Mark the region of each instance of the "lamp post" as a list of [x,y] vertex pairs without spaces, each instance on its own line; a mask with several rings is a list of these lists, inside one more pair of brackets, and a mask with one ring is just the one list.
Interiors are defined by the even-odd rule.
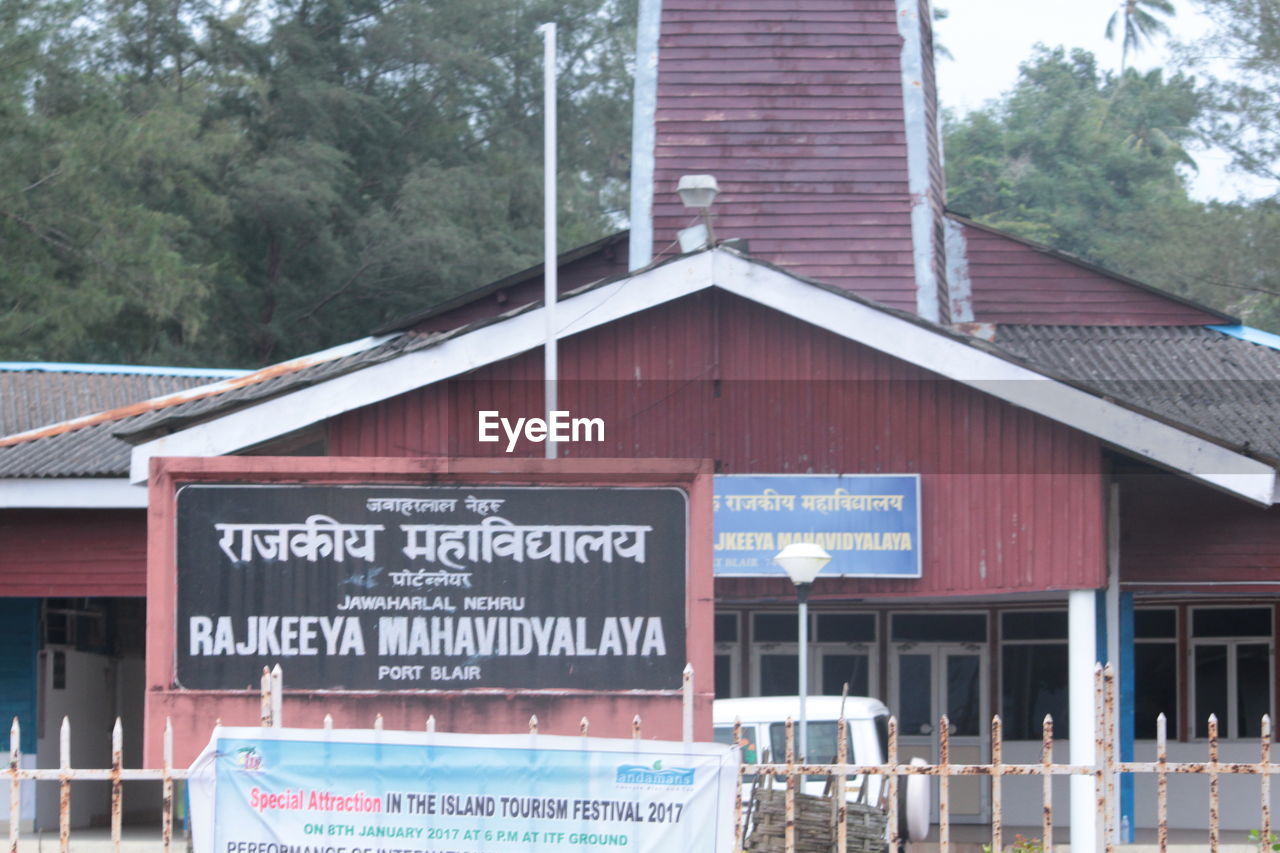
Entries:
[[800,725],[799,750],[801,762],[807,761],[807,718],[806,707],[808,687],[807,668],[807,646],[808,642],[807,603],[812,583],[821,570],[831,559],[830,554],[817,544],[800,542],[788,545],[773,558],[780,565],[795,585],[799,606],[799,679]]

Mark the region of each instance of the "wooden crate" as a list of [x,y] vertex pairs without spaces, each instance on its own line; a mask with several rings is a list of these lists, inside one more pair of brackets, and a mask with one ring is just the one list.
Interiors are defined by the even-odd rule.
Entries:
[[[795,853],[838,853],[837,846],[835,801],[833,797],[797,793],[795,819]],[[746,853],[785,853],[785,790],[758,787],[753,791],[749,826],[744,845]],[[858,802],[847,802],[847,853],[879,853],[885,846],[887,813],[876,806]]]

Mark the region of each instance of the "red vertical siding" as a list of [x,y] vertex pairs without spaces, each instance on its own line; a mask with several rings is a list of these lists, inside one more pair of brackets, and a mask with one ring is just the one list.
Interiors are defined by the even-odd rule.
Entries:
[[[1150,583],[1199,585],[1222,582],[1272,584],[1280,580],[1280,507],[1256,508],[1203,486],[1150,468],[1147,473],[1121,476],[1121,579],[1124,584],[1140,587]],[[1220,588],[1220,592],[1243,592],[1244,588],[1234,586]],[[1158,587],[1169,592],[1177,587]]]
[[[704,457],[714,459],[720,473],[922,473],[924,579],[917,581],[832,581],[817,590],[817,596],[933,595],[1095,587],[1103,583],[1102,476],[1099,445],[1094,439],[925,371],[731,295],[705,292],[572,338],[561,345],[561,404],[575,414],[606,419],[606,442],[563,446],[562,456]],[[444,396],[439,388],[426,389],[336,418],[330,424],[331,446],[335,454],[390,455],[435,454],[447,445],[449,455],[505,455],[501,446],[476,442],[476,409],[499,409],[507,417],[541,414],[541,360],[535,352],[449,382],[447,415],[405,415],[439,406]],[[792,595],[788,582],[721,580],[718,588],[728,596]],[[431,433],[396,432],[394,447],[380,439],[388,420],[434,425]],[[542,456],[543,445],[521,443],[516,454]]]
[[714,173],[722,190],[714,208],[717,237],[748,237],[752,253],[798,273],[846,287],[896,307],[914,311],[916,304],[900,63],[902,46],[894,0],[805,0],[664,0],[659,44],[654,203],[654,254],[668,253],[678,231],[694,221],[674,192],[679,176],[691,173]]
[[146,596],[146,519],[144,510],[18,510],[0,512],[0,596],[26,597]]
[[1010,237],[966,224],[962,230],[966,242],[975,321],[993,323],[1112,325],[1201,325],[1224,322],[1222,317],[1175,300],[1099,270],[1058,257]]

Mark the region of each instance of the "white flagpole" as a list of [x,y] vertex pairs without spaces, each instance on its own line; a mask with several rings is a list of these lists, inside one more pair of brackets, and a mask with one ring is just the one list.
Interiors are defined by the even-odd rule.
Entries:
[[[556,23],[546,23],[540,28],[544,38],[544,306],[546,321],[546,339],[544,349],[544,367],[546,420],[549,426],[557,406],[558,354],[555,322],[558,280],[557,257],[557,177],[556,46]],[[546,459],[557,458],[557,444],[549,434],[545,446]]]

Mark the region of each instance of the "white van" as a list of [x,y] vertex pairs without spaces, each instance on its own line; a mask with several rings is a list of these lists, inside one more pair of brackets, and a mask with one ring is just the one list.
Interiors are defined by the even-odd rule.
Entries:
[[[816,764],[835,763],[837,756],[837,725],[842,714],[846,721],[848,741],[846,762],[850,764],[884,764],[887,756],[889,710],[880,700],[866,697],[810,696],[806,702],[809,761]],[[795,721],[797,761],[798,753],[799,697],[792,696],[716,699],[713,704],[714,739],[718,742],[732,745],[735,722],[741,723],[742,754],[744,763],[786,763],[786,719]],[[910,841],[923,841],[928,835],[930,807],[930,777],[913,775],[900,779],[898,808],[900,819],[900,832]],[[877,804],[885,780],[878,776],[857,776],[848,780],[846,791],[849,798]],[[826,784],[825,778],[810,776],[801,788],[807,793],[821,794]]]

